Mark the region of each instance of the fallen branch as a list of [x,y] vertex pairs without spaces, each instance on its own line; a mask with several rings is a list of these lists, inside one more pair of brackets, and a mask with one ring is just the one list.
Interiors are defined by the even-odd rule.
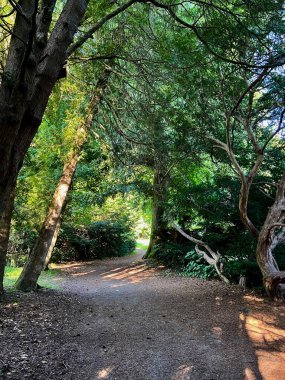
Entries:
[[[173,226],[179,233],[192,242],[196,244],[195,249],[196,253],[200,256],[204,258],[206,262],[214,267],[217,273],[221,280],[228,284],[230,283],[229,279],[223,275],[222,270],[221,256],[219,252],[215,252],[204,242],[189,235],[178,226],[177,224],[173,223]],[[205,250],[200,249],[199,246],[204,248]]]

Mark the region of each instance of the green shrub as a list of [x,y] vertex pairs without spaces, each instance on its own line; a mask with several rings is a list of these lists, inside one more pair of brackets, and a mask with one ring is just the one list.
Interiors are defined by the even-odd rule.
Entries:
[[166,242],[155,246],[154,251],[156,259],[169,267],[176,269],[180,273],[186,276],[207,279],[216,277],[216,273],[213,267],[208,264],[205,260],[196,253],[193,248],[193,244],[189,243],[182,244],[171,242]]
[[135,237],[130,228],[129,224],[123,221],[104,221],[91,224],[87,229],[90,240],[90,244],[91,250],[97,258],[112,257],[117,257],[129,255],[135,250]]
[[189,252],[188,252],[185,257],[188,260],[190,260],[186,266],[185,269],[182,270],[182,274],[186,275],[190,277],[195,277],[203,279],[208,279],[217,277],[217,274],[214,268],[210,265],[200,256],[193,250]]
[[25,263],[28,256],[34,244],[37,235],[35,231],[24,230],[20,233],[11,228],[11,230],[8,249],[6,261],[6,265],[13,267],[22,267]]
[[76,228],[66,225],[63,226],[52,260],[55,262],[73,260],[86,260],[98,258],[101,259],[107,257],[117,257],[130,255],[135,249],[135,237],[132,231],[129,223],[125,220],[114,221],[110,220],[106,221],[101,221],[93,223],[84,228]]
[[189,250],[193,248],[193,244],[181,244],[168,241],[170,242],[165,242],[158,244],[154,247],[154,252],[153,256],[159,261],[169,267],[177,269],[185,267],[185,266],[189,260],[186,259],[186,256]]
[[255,259],[251,259],[238,257],[228,257],[224,267],[224,274],[233,282],[238,283],[240,276],[245,276],[247,279],[247,286],[254,287],[262,285],[262,275]]

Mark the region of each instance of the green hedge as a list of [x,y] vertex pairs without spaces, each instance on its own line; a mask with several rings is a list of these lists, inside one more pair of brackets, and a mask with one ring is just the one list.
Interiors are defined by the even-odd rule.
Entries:
[[77,228],[67,225],[63,225],[62,230],[53,257],[53,261],[57,262],[61,261],[76,260],[101,259],[107,257],[118,257],[130,255],[135,251],[135,237],[127,220],[122,220],[116,221],[110,220],[93,223],[84,228]]

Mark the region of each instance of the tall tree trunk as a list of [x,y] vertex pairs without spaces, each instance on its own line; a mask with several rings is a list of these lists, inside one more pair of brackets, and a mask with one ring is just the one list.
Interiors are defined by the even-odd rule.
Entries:
[[55,0],[32,1],[20,0],[20,10],[17,14],[9,47],[8,55],[0,84],[0,226],[0,291],[3,292],[3,276],[6,258],[11,218],[16,180],[25,155],[40,125],[51,92],[60,75],[63,65],[67,58],[67,50],[71,43],[88,5],[88,0],[69,0],[64,6],[60,16],[56,22],[54,27],[50,34],[50,27],[55,4]]
[[25,291],[36,289],[38,278],[44,267],[47,255],[51,246],[55,244],[54,239],[56,232],[59,227],[58,224],[61,217],[61,213],[65,203],[67,194],[70,187],[77,163],[77,157],[74,157],[70,162],[64,165],[62,174],[54,194],[48,214],[44,222],[32,251],[28,258],[20,276],[16,284],[17,289]]
[[78,127],[77,134],[75,138],[73,148],[68,157],[68,161],[64,166],[62,174],[52,199],[48,214],[43,224],[35,244],[19,278],[16,284],[17,289],[25,291],[36,289],[38,279],[46,264],[49,260],[56,242],[61,223],[62,214],[67,197],[78,162],[92,124],[94,116],[97,113],[99,105],[103,98],[103,94],[107,84],[110,74],[110,67],[107,67],[104,71],[102,78],[99,79],[92,95],[85,119],[82,124]]
[[167,179],[160,174],[157,169],[154,174],[153,187],[152,212],[152,217],[150,239],[148,248],[143,258],[149,258],[154,257],[154,249],[156,245],[163,241],[165,237],[166,233],[166,224],[164,220],[164,204],[165,200],[167,183]]
[[271,298],[282,298],[285,302],[285,272],[280,271],[273,255],[274,248],[282,241],[284,241],[285,233],[285,187],[285,173],[279,183],[277,189],[275,201],[269,210],[263,226],[259,234],[257,245],[256,254],[257,260],[262,273],[266,290],[268,294]]
[[12,215],[14,199],[15,189],[15,184],[12,183],[7,185],[5,189],[2,188],[0,194],[0,299],[4,292],[3,283],[5,266],[6,264],[6,255],[8,246],[9,238],[10,227]]
[[62,222],[62,217],[64,213],[64,210],[66,203],[65,201],[64,207],[63,205],[61,216],[58,221],[56,225],[52,239],[48,249],[44,265],[44,270],[48,270],[49,269],[48,266],[50,262],[54,248],[56,244],[60,229]]

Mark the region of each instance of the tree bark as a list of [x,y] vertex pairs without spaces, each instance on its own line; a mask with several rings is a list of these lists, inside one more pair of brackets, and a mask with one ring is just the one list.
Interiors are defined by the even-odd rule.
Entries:
[[54,239],[56,233],[59,227],[58,224],[61,216],[61,212],[65,202],[68,191],[70,187],[77,163],[77,157],[74,157],[70,162],[64,165],[63,172],[53,196],[52,202],[46,219],[43,224],[38,237],[29,257],[28,258],[20,276],[16,283],[16,288],[23,291],[36,290],[38,278],[44,267],[47,255],[51,246],[55,244]]
[[1,188],[0,197],[0,299],[2,298],[4,291],[3,285],[4,273],[6,262],[6,255],[8,246],[10,229],[13,207],[15,191],[15,183],[8,183],[6,188]]
[[[278,126],[262,146],[258,141],[257,137],[251,126],[251,117],[255,88],[267,75],[270,70],[265,67],[262,72],[248,86],[226,117],[226,143],[210,136],[207,137],[216,143],[218,147],[226,151],[232,164],[236,171],[241,181],[241,185],[239,199],[239,205],[240,217],[245,226],[257,241],[256,259],[263,276],[263,282],[268,295],[273,298],[282,298],[285,303],[285,272],[280,271],[273,255],[273,250],[285,236],[285,200],[284,196],[285,186],[285,172],[279,182],[274,203],[268,212],[264,223],[260,231],[253,223],[248,215],[248,203],[249,195],[253,181],[260,169],[263,162],[265,150],[270,142],[283,128],[282,126],[285,113],[285,109],[281,112]],[[233,117],[247,95],[249,95],[247,118],[241,117],[237,118],[241,123],[256,154],[255,161],[248,174],[245,174],[236,157],[233,151],[231,142],[232,130],[231,118]],[[277,227],[279,230],[275,233]]]
[[[201,240],[195,238],[189,235],[182,230],[179,226],[174,223],[173,224],[174,228],[182,235],[190,241],[196,244],[195,246],[195,250],[198,255],[204,258],[206,262],[214,267],[217,273],[221,280],[228,284],[230,283],[230,282],[227,277],[223,275],[223,266],[221,262],[221,256],[219,252],[214,252],[209,245]],[[199,246],[204,248],[206,251],[200,249]]]
[[48,38],[55,0],[45,0],[41,2],[35,1],[22,0],[18,2],[22,11],[17,13],[0,87],[0,213],[0,291],[3,291],[3,276],[5,264],[16,180],[25,155],[41,123],[48,100],[52,90],[59,77],[60,72],[67,58],[67,50],[71,43],[88,5],[88,0],[68,0],[65,5],[61,14]]
[[103,98],[103,94],[107,84],[110,74],[110,67],[106,67],[102,76],[98,81],[94,91],[92,95],[85,119],[78,128],[73,147],[64,166],[62,174],[52,199],[48,214],[43,224],[35,244],[19,278],[16,284],[16,288],[23,291],[28,291],[36,289],[39,276],[51,257],[53,249],[56,243],[57,238],[61,223],[62,215],[63,211],[76,169],[80,156],[92,125],[94,116],[97,112],[100,104]]
[[259,234],[257,245],[256,254],[257,260],[263,276],[265,289],[271,298],[282,298],[285,302],[285,272],[280,271],[274,257],[273,252],[274,248],[285,238],[285,197],[284,193],[285,189],[285,173],[279,183],[277,189],[275,201],[269,210],[263,226]]
[[166,192],[167,182],[167,178],[160,174],[159,170],[155,170],[153,184],[152,214],[151,230],[149,243],[148,248],[144,256],[145,259],[149,258],[154,257],[154,249],[156,245],[163,241],[165,237],[166,233],[166,224],[164,220],[164,205]]

